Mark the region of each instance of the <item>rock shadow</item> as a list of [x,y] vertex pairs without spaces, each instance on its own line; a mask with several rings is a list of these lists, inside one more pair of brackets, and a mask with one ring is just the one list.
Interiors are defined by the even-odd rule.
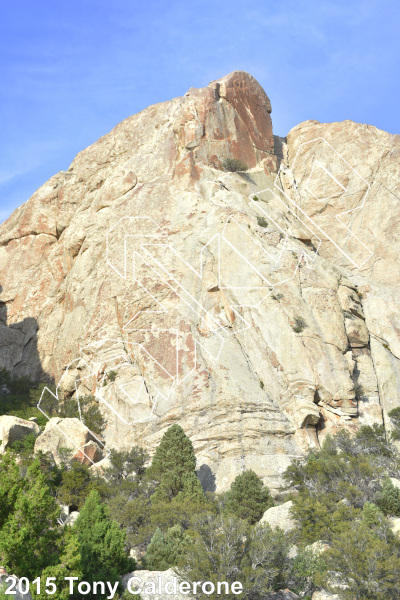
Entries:
[[1,300],[2,287],[0,284],[0,368],[5,368],[15,377],[27,377],[33,382],[39,382],[54,383],[53,378],[43,369],[37,346],[37,334],[39,327],[36,319],[32,317],[28,317],[19,322],[15,323],[7,324],[7,304]]

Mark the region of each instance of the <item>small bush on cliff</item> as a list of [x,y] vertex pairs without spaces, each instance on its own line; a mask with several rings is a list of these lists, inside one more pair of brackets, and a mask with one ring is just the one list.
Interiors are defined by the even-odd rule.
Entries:
[[238,159],[232,158],[227,158],[222,161],[222,165],[223,169],[230,172],[247,171],[248,167],[243,162]]
[[299,333],[303,331],[307,325],[306,321],[301,317],[297,316],[299,317],[295,317],[294,322],[294,323],[292,326],[293,330],[297,333]]
[[274,504],[269,489],[265,486],[255,472],[251,470],[248,470],[236,477],[227,493],[225,494],[224,507],[225,512],[236,516],[253,524],[260,520],[266,510]]
[[257,222],[259,226],[264,228],[268,227],[268,223],[265,218],[261,216],[257,216]]

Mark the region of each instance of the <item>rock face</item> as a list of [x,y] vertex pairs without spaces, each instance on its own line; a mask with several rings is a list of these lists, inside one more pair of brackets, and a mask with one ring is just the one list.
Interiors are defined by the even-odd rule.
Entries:
[[44,453],[50,452],[57,463],[63,460],[62,451],[69,451],[68,458],[72,458],[90,466],[91,465],[103,459],[102,445],[100,440],[96,438],[80,420],[76,418],[60,418],[56,417],[49,420],[42,434],[37,438],[34,449],[35,454],[40,451]]
[[9,597],[15,600],[33,600],[30,592],[21,594],[18,588],[19,578],[13,575],[10,577],[14,577],[17,583],[17,587],[13,587],[11,590],[9,587],[12,582],[10,581],[5,582],[10,575],[7,573],[3,567],[0,567],[0,592],[6,591],[4,590],[9,589],[11,593]]
[[260,522],[269,524],[273,528],[279,527],[286,533],[292,530],[296,527],[296,521],[291,517],[290,511],[293,505],[293,501],[289,501],[279,506],[272,507],[265,512]]
[[[179,588],[176,594],[172,593],[174,580],[180,581],[176,574],[171,568],[166,571],[154,571],[142,570],[133,572],[123,576],[121,582],[124,590],[127,589],[128,582],[132,577],[136,577],[140,579],[140,583],[136,580],[132,581],[131,585],[133,589],[138,589],[139,585],[143,590],[140,595],[143,600],[162,600],[166,597],[164,593],[158,594],[159,582],[163,591],[166,585],[172,588],[167,587],[168,597],[172,600],[182,600],[186,598],[190,600],[194,596],[179,593]],[[146,593],[146,585],[149,581],[155,585],[156,594]]]
[[21,419],[17,417],[4,415],[5,416],[0,416],[0,439],[2,442],[0,446],[0,453],[3,452],[16,441],[22,440],[25,437],[30,434],[37,436],[40,434],[41,430],[38,424],[34,422]]
[[[180,593],[179,586],[180,579],[171,568],[166,571],[152,571],[142,570],[133,572],[123,576],[121,581],[124,589],[127,589],[129,580],[134,577],[140,579],[140,582],[136,579],[131,582],[132,589],[138,589],[139,587],[143,590],[140,595],[143,600],[164,600],[166,596],[172,600],[182,600],[186,599],[190,600],[199,594],[191,595],[185,589],[184,593]],[[265,600],[295,600],[300,597],[289,590],[283,590],[269,595]],[[147,593],[146,584],[153,584],[156,592]],[[173,593],[174,589],[174,580],[177,580],[177,593]],[[166,593],[157,593],[160,588]]]
[[63,523],[63,526],[73,526],[75,523],[79,515],[79,512],[77,511],[72,511],[67,517]]
[[[108,447],[122,449],[140,443],[153,450],[168,426],[178,421],[192,440],[197,454],[199,475],[207,489],[225,489],[244,468],[254,469],[274,490],[282,483],[281,474],[292,459],[311,446],[317,447],[328,433],[344,427],[355,431],[362,423],[383,423],[390,429],[388,412],[400,403],[399,244],[400,138],[375,128],[350,122],[323,124],[311,120],[294,128],[286,139],[273,137],[268,96],[249,74],[237,71],[201,89],[190,89],[184,97],[153,106],[129,118],[76,157],[68,171],[56,174],[0,227],[0,271],[1,275],[0,336],[0,364],[19,374],[56,380],[65,395],[96,394],[107,424],[104,434]],[[220,170],[224,158],[238,158],[250,168],[247,172],[231,173]]]
[[341,600],[339,595],[335,594],[323,590],[314,592],[313,597],[312,595],[312,600]]

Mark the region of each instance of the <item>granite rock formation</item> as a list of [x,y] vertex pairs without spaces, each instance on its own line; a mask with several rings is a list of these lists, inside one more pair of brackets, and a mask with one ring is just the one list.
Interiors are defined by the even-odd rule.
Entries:
[[[388,411],[399,405],[400,367],[400,332],[399,303],[400,137],[349,121],[325,124],[310,120],[297,126],[284,139],[273,135],[268,97],[255,79],[245,72],[235,72],[201,89],[190,89],[183,97],[152,106],[129,118],[77,156],[67,171],[56,174],[0,227],[1,314],[0,333],[9,348],[0,359],[8,369],[34,377],[40,375],[36,361],[28,362],[29,352],[36,351],[42,372],[58,383],[65,397],[95,394],[108,424],[104,432],[107,447],[120,449],[142,444],[152,451],[169,425],[178,422],[192,439],[198,459],[199,474],[205,485],[224,490],[241,470],[252,467],[274,490],[281,484],[281,474],[292,459],[323,440],[326,434],[344,426],[354,431],[361,424],[384,423],[389,429]],[[250,168],[243,173],[223,170],[225,158],[237,158]],[[29,332],[16,325],[30,322]]]
[[31,435],[37,436],[42,432],[38,424],[34,422],[16,417],[7,415],[4,415],[0,417],[0,453],[2,453],[15,442],[23,440],[26,436]]

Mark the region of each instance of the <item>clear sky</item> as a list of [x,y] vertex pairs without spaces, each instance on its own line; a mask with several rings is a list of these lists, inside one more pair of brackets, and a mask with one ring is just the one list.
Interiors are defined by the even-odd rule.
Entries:
[[113,128],[120,121],[152,104],[182,95],[191,87],[200,87],[236,69],[249,71],[260,82],[271,99],[274,133],[284,135],[299,122],[310,119],[328,122],[348,119],[377,126],[392,133],[400,133],[400,0],[203,0],[199,2],[176,0],[13,0],[2,0],[0,23],[0,223],[56,171],[66,170],[77,153]]

